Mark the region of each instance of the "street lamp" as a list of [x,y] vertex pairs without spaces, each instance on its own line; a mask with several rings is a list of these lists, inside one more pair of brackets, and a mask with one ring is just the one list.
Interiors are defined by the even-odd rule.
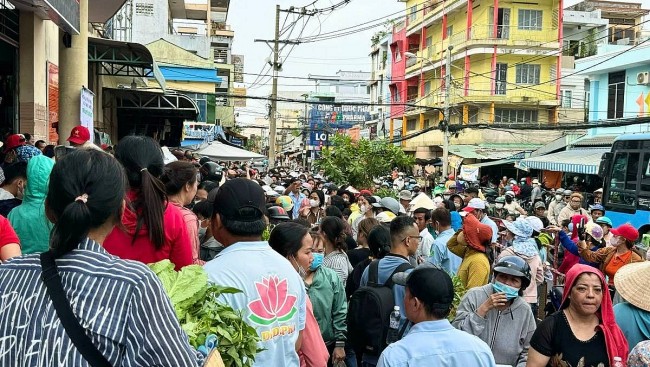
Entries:
[[[445,88],[445,94],[444,117],[442,129],[443,135],[443,157],[442,159],[443,163],[442,176],[446,179],[448,172],[448,162],[449,140],[449,128],[450,106],[451,71],[451,51],[454,47],[449,45],[446,59]],[[410,58],[426,60],[432,67],[434,63],[428,59],[417,55],[411,52],[405,52],[404,54],[407,59]],[[420,72],[420,76],[422,76],[423,63],[421,65]]]

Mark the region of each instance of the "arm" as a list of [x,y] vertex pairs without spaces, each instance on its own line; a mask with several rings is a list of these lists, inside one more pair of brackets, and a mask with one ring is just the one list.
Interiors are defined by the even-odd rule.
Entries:
[[519,355],[516,367],[526,367],[528,359],[529,352],[530,346],[530,342],[535,331],[537,326],[536,327],[535,317],[530,314],[527,317],[528,321],[528,325],[527,329],[523,329],[521,337],[524,341],[522,350]]
[[[188,230],[188,229],[183,220],[182,215],[179,210],[179,214],[175,221],[175,226],[171,230],[176,232],[175,240],[172,242],[171,247],[170,260],[175,266],[175,270],[179,271],[182,267],[193,264],[192,253],[192,244]],[[168,218],[162,217],[166,220]]]
[[477,315],[477,309],[481,306],[476,304],[481,301],[475,294],[477,293],[472,291],[465,294],[460,303],[456,312],[456,316],[452,323],[452,325],[458,329],[473,335],[478,336],[484,331],[486,323],[485,314],[482,316]]
[[549,361],[550,361],[550,357],[542,354],[537,351],[533,348],[531,347],[528,352],[527,355],[527,361],[525,366],[528,367],[546,367]]
[[333,287],[332,316],[333,329],[335,340],[338,346],[339,342],[342,342],[342,346],[345,345],[347,330],[347,323],[346,319],[347,313],[347,304],[345,292],[340,279],[336,276],[329,280]]
[[181,329],[169,299],[165,293],[160,282],[151,271],[145,273],[143,277],[136,286],[129,301],[127,329],[125,335],[124,357],[120,364],[127,366],[153,366],[178,367],[201,366],[203,357],[190,346],[186,333]]
[[580,241],[578,245],[579,254],[585,261],[595,263],[602,263],[610,252],[616,249],[612,247],[601,248],[596,251],[592,251],[587,248],[586,242]]
[[0,262],[6,261],[14,257],[21,256],[21,249],[19,244],[17,243],[10,243],[8,244],[3,245],[5,246],[0,247]]
[[565,232],[560,230],[558,233],[560,240],[561,245],[568,251],[573,254],[577,256],[580,256],[578,249],[578,247],[569,237]]
[[460,257],[463,258],[466,250],[466,247],[459,243],[458,239],[458,235],[463,231],[458,231],[451,237],[447,243],[447,247],[451,252]]
[[554,200],[549,206],[547,213],[547,219],[549,220],[550,224],[555,225],[557,224],[556,219],[554,214],[556,203]]
[[521,215],[525,215],[524,216],[528,214],[520,205],[518,202],[517,205],[516,209]]

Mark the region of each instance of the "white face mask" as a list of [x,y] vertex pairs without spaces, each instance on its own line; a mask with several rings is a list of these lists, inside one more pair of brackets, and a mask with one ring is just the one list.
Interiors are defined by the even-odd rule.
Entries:
[[610,241],[610,245],[615,247],[619,245],[619,238],[615,236],[613,236]]
[[367,206],[366,205],[362,205],[359,207],[360,213],[365,214],[367,210]]
[[311,207],[313,208],[318,207],[320,203],[319,200],[310,199],[309,202]]
[[557,202],[562,201],[563,196],[561,195],[555,195],[555,198]]

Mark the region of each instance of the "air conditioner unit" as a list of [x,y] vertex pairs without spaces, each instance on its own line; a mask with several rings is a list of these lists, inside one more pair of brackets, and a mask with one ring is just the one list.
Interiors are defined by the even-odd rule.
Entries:
[[646,72],[648,71],[644,72],[641,72],[637,74],[637,84],[640,85],[646,85],[650,84],[650,72]]

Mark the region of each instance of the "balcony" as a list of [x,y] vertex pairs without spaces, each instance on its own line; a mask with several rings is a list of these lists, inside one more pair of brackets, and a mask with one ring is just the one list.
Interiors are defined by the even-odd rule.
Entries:
[[537,47],[547,49],[559,49],[559,44],[557,41],[557,29],[550,28],[544,28],[540,30],[536,30],[520,29],[516,26],[510,26],[498,25],[495,32],[493,25],[475,25],[471,28],[469,40],[467,37],[465,31],[458,32],[448,38],[450,44],[454,45],[454,53],[464,51],[465,47],[493,45],[501,46],[520,47]]
[[566,26],[595,27],[603,26],[607,26],[610,20],[601,18],[601,9],[597,9],[593,11],[578,11],[564,10],[563,15],[563,24]]
[[222,37],[234,37],[234,32],[229,25],[219,22],[211,22],[210,32],[210,36],[217,37],[221,36]]
[[[438,54],[442,48],[438,44],[434,44],[422,50],[416,52],[417,57],[407,59],[406,64],[405,75],[408,75],[414,72],[418,72],[418,75],[420,69],[426,70],[427,68],[431,68],[433,62],[438,61],[442,57]],[[430,62],[423,60],[430,60]]]

